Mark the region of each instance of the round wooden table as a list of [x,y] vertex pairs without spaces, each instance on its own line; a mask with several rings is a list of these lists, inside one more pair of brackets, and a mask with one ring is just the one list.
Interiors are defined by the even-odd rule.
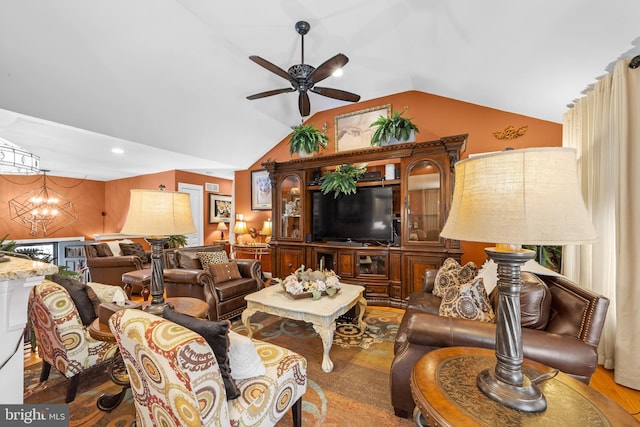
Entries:
[[[206,302],[196,298],[190,297],[173,297],[169,298],[165,298],[165,302],[177,312],[189,315],[196,318],[207,319],[209,306]],[[100,322],[98,317],[89,325],[89,333],[94,339],[107,342],[115,342],[115,338],[111,332],[108,325]],[[143,311],[150,303],[150,301],[141,302]]]
[[[130,387],[127,372],[122,358],[119,352],[111,360],[109,368],[109,374],[113,382],[122,387],[121,391],[114,395],[105,393],[98,398],[97,406],[101,411],[109,412],[116,408],[122,401],[126,393],[126,390]],[[170,306],[177,312],[189,315],[198,318],[206,319],[208,314],[208,304],[200,299],[189,297],[173,297],[165,299],[166,303]],[[89,333],[94,339],[106,342],[115,342],[116,340],[108,325],[100,322],[100,318],[96,318],[89,326]],[[142,309],[150,304],[150,300],[142,303]]]
[[[487,349],[464,347],[450,347],[432,351],[422,356],[414,366],[411,375],[411,390],[416,405],[430,426],[487,426],[506,425],[529,426],[550,426],[554,425],[571,426],[638,426],[637,421],[619,405],[582,382],[560,372],[555,377],[538,384],[547,401],[547,410],[537,413],[526,413],[506,407],[484,395],[476,385],[476,377],[483,369],[492,368],[496,365],[495,352]],[[553,369],[540,363],[525,359],[523,369],[524,373],[530,378],[536,378],[541,374],[551,372]]]

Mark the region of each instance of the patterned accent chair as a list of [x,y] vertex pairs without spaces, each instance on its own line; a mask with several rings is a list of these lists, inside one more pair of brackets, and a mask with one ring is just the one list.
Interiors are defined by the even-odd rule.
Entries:
[[129,375],[136,408],[136,425],[141,427],[161,425],[168,426],[273,426],[291,407],[295,427],[301,427],[301,401],[306,389],[306,359],[299,355],[286,349],[272,344],[254,340],[256,349],[266,368],[265,375],[237,381],[241,396],[227,402],[224,383],[213,351],[202,336],[172,322],[139,310],[126,309],[116,313],[109,320],[110,327],[118,342]]
[[[70,379],[65,402],[69,403],[75,399],[81,373],[88,368],[110,359],[117,353],[117,345],[96,340],[89,335],[88,328],[83,325],[77,309],[72,299],[66,289],[60,285],[45,279],[40,285],[36,286],[30,295],[29,304],[29,315],[36,336],[38,352],[43,361],[40,382],[46,381],[50,373],[51,366],[55,367],[61,374]],[[109,299],[101,302],[110,301],[114,291],[122,292],[122,298],[126,297],[122,290],[109,285],[104,285],[89,283],[99,298],[108,295]],[[102,287],[109,288],[106,292]]]

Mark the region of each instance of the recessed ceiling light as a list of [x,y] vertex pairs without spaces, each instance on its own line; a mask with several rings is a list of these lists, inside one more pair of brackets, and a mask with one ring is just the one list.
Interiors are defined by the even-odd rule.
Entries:
[[111,151],[112,153],[117,154],[123,154],[124,152],[124,150],[120,148],[113,148]]
[[339,77],[343,75],[343,68],[337,68],[332,74],[332,76],[337,77]]

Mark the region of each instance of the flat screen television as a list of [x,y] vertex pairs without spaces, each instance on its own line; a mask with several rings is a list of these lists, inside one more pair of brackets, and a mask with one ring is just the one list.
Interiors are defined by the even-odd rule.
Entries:
[[381,241],[388,242],[393,240],[393,204],[392,189],[388,187],[363,187],[358,189],[356,193],[351,195],[341,195],[335,198],[333,192],[325,195],[318,191],[312,194],[312,235],[314,241],[345,241],[349,240],[358,241]]

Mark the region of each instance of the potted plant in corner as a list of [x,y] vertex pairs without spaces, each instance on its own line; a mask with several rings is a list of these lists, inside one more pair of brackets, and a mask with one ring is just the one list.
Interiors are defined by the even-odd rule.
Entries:
[[186,236],[182,235],[169,235],[168,238],[167,244],[168,248],[178,248],[186,246],[187,242]]
[[392,116],[388,118],[381,116],[368,127],[377,127],[371,139],[371,146],[378,146],[396,143],[410,142],[415,141],[415,135],[419,130],[416,125],[412,123],[411,119],[401,116],[406,110],[399,112],[393,112]]
[[301,157],[305,157],[314,153],[315,152],[319,152],[321,148],[327,148],[328,136],[313,125],[314,124],[302,125],[292,127],[293,131],[289,144],[290,144],[289,152],[292,154],[297,152]]
[[351,164],[344,164],[336,167],[335,171],[328,172],[320,178],[320,189],[324,195],[334,191],[334,198],[336,198],[341,194],[355,194],[357,179],[361,177],[366,171],[366,163],[355,167]]

